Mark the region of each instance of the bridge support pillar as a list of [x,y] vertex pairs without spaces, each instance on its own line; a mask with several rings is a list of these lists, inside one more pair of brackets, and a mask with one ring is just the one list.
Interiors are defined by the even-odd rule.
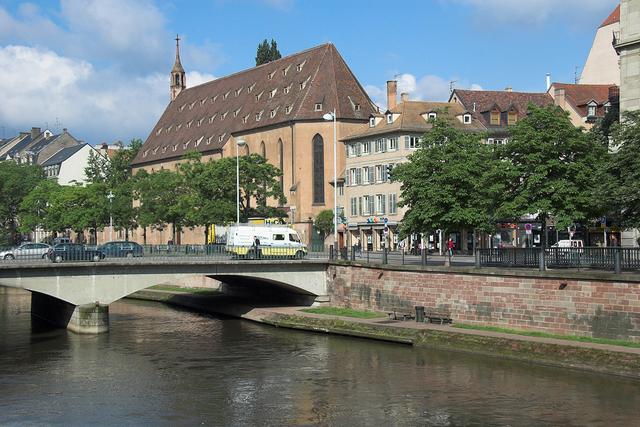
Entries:
[[109,332],[109,309],[108,305],[96,303],[77,306],[48,295],[36,292],[32,292],[31,305],[31,313],[32,315],[56,326],[66,328],[73,332],[83,334],[97,334]]

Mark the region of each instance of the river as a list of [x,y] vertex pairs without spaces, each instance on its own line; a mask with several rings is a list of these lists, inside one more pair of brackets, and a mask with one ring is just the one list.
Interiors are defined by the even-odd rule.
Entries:
[[419,349],[404,345],[281,329],[241,320],[200,314],[155,303],[123,300],[110,305],[110,333],[96,336],[84,336],[49,327],[30,317],[30,293],[0,287],[0,425],[209,425],[232,426],[265,425],[409,426],[509,425],[513,426],[576,425],[634,426],[640,418],[640,381],[446,351]]

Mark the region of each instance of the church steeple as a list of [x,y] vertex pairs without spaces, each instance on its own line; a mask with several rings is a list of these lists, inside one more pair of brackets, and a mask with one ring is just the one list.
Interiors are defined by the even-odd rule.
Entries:
[[179,41],[180,39],[178,35],[176,35],[176,57],[175,62],[171,71],[171,85],[170,83],[171,100],[174,101],[181,91],[186,88],[185,72],[183,68],[180,60],[179,47]]

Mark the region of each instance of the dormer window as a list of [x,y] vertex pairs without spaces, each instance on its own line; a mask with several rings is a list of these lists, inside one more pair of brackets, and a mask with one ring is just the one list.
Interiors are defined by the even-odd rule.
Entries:
[[369,126],[371,127],[375,127],[375,117],[370,117],[369,120]]
[[143,157],[147,157],[148,153],[148,150],[145,150],[143,153]]
[[236,89],[235,94],[236,98],[242,91],[242,88],[238,88],[240,89]]
[[287,75],[288,71],[291,66],[290,64],[289,66],[288,66],[282,70],[282,75],[285,76]]
[[259,101],[263,93],[264,92],[260,92],[260,93],[255,95],[255,98],[256,102]]
[[428,115],[428,119],[431,120],[435,120],[437,117],[437,113],[433,112],[429,112]]
[[225,98],[225,101],[228,97],[230,93],[230,91],[229,91],[225,93],[223,97],[224,100]]
[[213,137],[214,136],[209,136],[211,137],[207,138],[207,140],[206,144],[209,145],[211,144]]
[[213,103],[217,100],[218,96],[217,93],[216,95],[210,98],[211,102],[212,103]]
[[182,112],[186,106],[186,104],[183,104],[180,108],[179,106],[179,111]]
[[387,124],[392,124],[393,122],[393,114],[391,113],[387,113],[386,116],[386,120]]
[[274,71],[268,74],[268,80],[271,80],[273,77],[275,73],[275,71]]
[[199,146],[203,139],[204,139],[204,135],[202,136],[198,139],[197,139],[195,143],[195,147]]
[[197,101],[193,101],[189,106],[189,110],[191,110],[194,106],[196,102]]
[[285,114],[287,114],[291,113],[292,109],[292,107],[293,106],[289,105],[285,107]]
[[182,126],[182,123],[178,124],[175,128],[176,133]]
[[197,126],[199,127],[202,123],[204,119],[205,118],[202,118],[197,121]]
[[175,153],[176,150],[177,152],[178,144],[174,144],[176,145],[173,145],[172,149]]
[[203,98],[200,102],[200,104],[201,106],[205,104],[207,99],[208,98]]
[[490,125],[499,126],[501,121],[500,119],[500,115],[501,115],[499,110],[492,110],[490,113]]
[[322,103],[315,103],[314,110],[317,111],[322,111]]
[[276,111],[276,109],[272,110],[270,112],[270,118],[274,118],[276,114],[277,109]]
[[160,135],[160,134],[162,131],[163,130],[161,126],[160,128],[158,128],[156,132],[156,136]]
[[466,124],[470,124],[472,122],[472,118],[471,114],[464,114],[463,117],[463,123]]
[[283,91],[286,95],[287,94],[289,93],[291,86],[292,85],[289,85],[285,87],[284,86]]
[[226,134],[227,133],[223,133],[223,134],[219,136],[218,141],[221,142],[222,142]]
[[247,114],[248,115],[244,116],[242,120],[243,124],[246,124],[248,121],[249,115]]
[[235,110],[233,114],[234,114],[234,118],[237,117],[242,107],[238,108],[237,110]]
[[154,154],[154,156],[157,152],[159,148],[160,147],[157,147],[152,150],[152,154]]
[[224,112],[221,116],[221,120],[224,120],[226,117],[228,113],[228,111]]
[[263,111],[258,112],[260,113],[256,113],[255,117],[256,119],[256,121],[260,121]]
[[191,141],[190,140],[186,142],[183,145],[183,150],[186,150],[188,147]]
[[213,114],[213,115],[209,117],[209,123],[213,123],[213,121],[214,121],[217,114]]
[[187,128],[191,128],[191,126],[193,122],[193,120],[189,121],[187,124]]
[[305,61],[299,64],[297,64],[296,69],[297,72],[303,71],[302,70],[306,62],[306,59]]
[[590,117],[595,117],[596,115],[597,105],[592,100],[592,102],[588,104],[587,111],[587,116]]
[[254,88],[256,83],[253,83],[252,85],[247,88],[248,93],[251,93],[253,89]]
[[170,125],[167,127],[165,132],[168,134],[171,130],[173,127],[173,125]]
[[165,145],[162,149],[162,153],[165,153],[168,147],[166,146]]
[[509,111],[507,116],[508,122],[507,124],[510,125],[514,125],[517,121],[517,112],[513,110]]
[[269,97],[272,98],[274,97],[277,92],[277,88],[276,88],[271,91],[270,92]]
[[354,109],[356,111],[360,111],[361,109],[361,108],[360,104],[355,104]]

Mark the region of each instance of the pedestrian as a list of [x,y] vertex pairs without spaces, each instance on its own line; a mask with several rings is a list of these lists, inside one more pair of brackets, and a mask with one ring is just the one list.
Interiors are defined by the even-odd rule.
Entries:
[[453,250],[455,246],[455,244],[451,237],[450,239],[449,237],[447,244],[448,251],[449,257],[452,257],[453,255]]
[[256,258],[258,258],[260,254],[259,248],[260,244],[260,241],[258,237],[256,236],[254,236],[253,241],[252,248]]

